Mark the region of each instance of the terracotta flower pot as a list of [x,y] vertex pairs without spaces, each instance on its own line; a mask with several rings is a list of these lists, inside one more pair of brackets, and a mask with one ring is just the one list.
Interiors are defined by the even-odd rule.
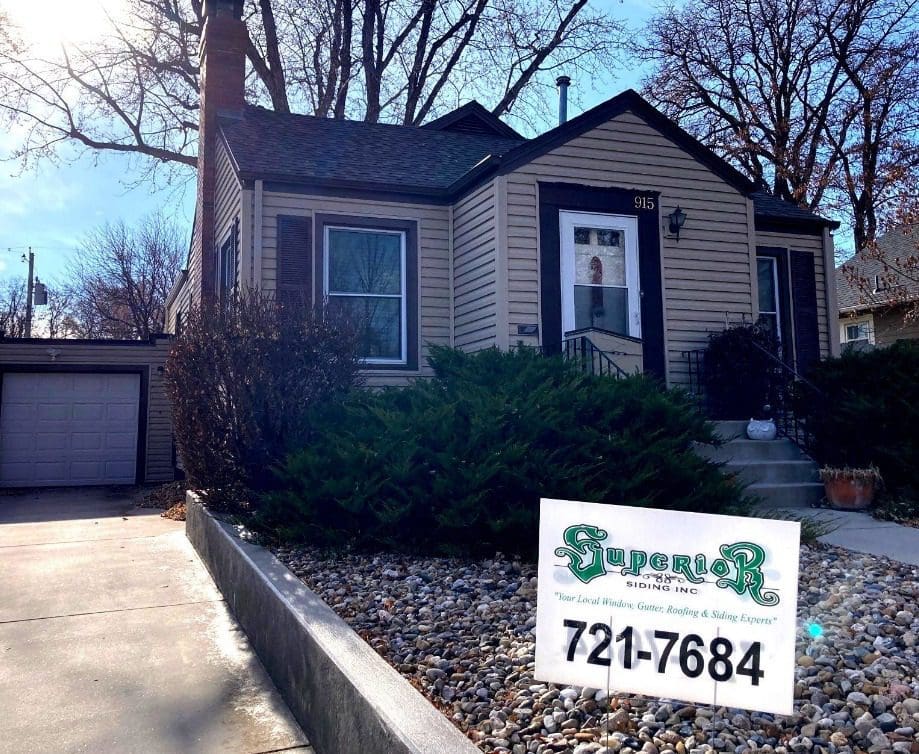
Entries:
[[832,508],[843,510],[862,510],[870,507],[874,499],[876,484],[873,478],[859,479],[848,477],[837,477],[830,479],[826,479],[824,483],[827,500]]

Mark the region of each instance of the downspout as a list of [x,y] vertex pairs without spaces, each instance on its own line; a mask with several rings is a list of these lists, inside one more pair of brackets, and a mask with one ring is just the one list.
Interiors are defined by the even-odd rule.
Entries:
[[262,289],[263,285],[262,268],[263,244],[263,223],[264,181],[260,179],[255,181],[254,186],[253,219],[253,246],[252,273],[253,289],[257,291]]
[[449,297],[449,344],[451,348],[455,348],[455,315],[454,304],[455,295],[454,244],[454,204],[448,205],[448,275]]
[[239,225],[238,251],[239,255],[239,280],[240,288],[248,293],[253,289],[252,267],[253,215],[252,207],[253,203],[253,192],[240,181],[240,205],[238,221]]
[[504,352],[510,349],[509,296],[509,266],[507,236],[507,176],[500,176],[494,179],[495,236],[496,246],[495,256],[496,272],[496,325],[495,346]]
[[827,310],[828,335],[829,352],[831,357],[838,357],[841,353],[838,301],[836,282],[836,273],[834,243],[830,228],[825,226],[823,230],[824,273],[825,295]]
[[758,241],[756,236],[755,223],[755,209],[752,197],[747,197],[748,247],[749,245],[750,267],[751,311],[751,322],[756,323],[759,315],[758,286],[757,245]]

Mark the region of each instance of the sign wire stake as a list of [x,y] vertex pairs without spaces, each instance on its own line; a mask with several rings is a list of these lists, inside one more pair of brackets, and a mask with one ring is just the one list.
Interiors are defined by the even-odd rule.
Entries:
[[[607,707],[606,738],[605,748],[609,749],[609,740],[610,732],[609,732],[612,701],[611,692],[611,671],[612,665],[615,660],[615,650],[613,649],[610,653],[610,664],[607,670],[607,680],[606,687],[607,695]],[[610,631],[613,632],[613,616],[611,613],[609,621]]]
[[[710,746],[713,753],[715,749],[714,743],[715,737],[715,732],[714,723],[717,705],[717,697],[718,679],[713,678],[714,683],[712,709],[712,716],[710,724]],[[716,639],[720,637],[720,626],[716,626]]]

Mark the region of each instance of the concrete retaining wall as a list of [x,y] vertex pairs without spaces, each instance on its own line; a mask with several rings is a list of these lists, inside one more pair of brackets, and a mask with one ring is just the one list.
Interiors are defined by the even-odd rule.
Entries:
[[248,638],[318,754],[343,754],[350,751],[365,754],[480,754],[478,749],[324,603],[266,549],[239,540],[233,527],[212,517],[194,495],[189,492],[186,532]]

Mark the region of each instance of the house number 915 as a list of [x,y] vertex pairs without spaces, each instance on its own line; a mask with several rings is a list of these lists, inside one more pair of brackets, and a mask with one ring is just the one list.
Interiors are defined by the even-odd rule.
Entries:
[[653,197],[641,196],[636,196],[634,199],[634,205],[636,209],[645,210],[651,210],[655,209],[655,202]]

